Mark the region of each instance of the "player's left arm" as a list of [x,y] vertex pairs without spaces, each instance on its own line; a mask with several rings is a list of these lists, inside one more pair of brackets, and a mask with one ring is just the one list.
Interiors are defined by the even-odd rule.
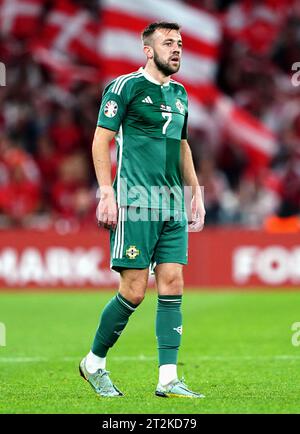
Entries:
[[190,186],[192,190],[191,213],[191,220],[190,229],[193,231],[200,231],[203,229],[205,216],[205,209],[202,195],[197,176],[195,170],[193,162],[191,150],[187,140],[182,138],[181,143],[181,170],[183,181],[186,186]]

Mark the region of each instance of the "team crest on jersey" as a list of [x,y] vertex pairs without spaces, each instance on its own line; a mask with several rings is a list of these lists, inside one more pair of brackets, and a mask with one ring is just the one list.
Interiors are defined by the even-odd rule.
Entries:
[[136,247],[131,245],[126,251],[126,256],[130,259],[135,259],[140,253],[140,252]]
[[104,111],[105,116],[109,117],[110,118],[114,117],[117,113],[118,109],[118,105],[115,101],[111,100],[107,102],[105,106]]
[[176,101],[176,106],[178,110],[179,110],[181,114],[185,114],[184,113],[185,110],[183,105],[182,103],[178,98]]

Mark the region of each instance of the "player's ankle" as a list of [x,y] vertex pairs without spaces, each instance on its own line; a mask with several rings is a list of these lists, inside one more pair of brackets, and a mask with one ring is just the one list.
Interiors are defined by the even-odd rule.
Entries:
[[87,371],[91,374],[95,373],[98,369],[105,369],[106,367],[106,357],[103,358],[96,355],[91,351],[90,351],[86,357],[85,368],[86,366]]
[[177,375],[177,365],[173,364],[164,364],[166,365],[161,365],[159,368],[159,383],[163,386],[165,386],[178,378]]

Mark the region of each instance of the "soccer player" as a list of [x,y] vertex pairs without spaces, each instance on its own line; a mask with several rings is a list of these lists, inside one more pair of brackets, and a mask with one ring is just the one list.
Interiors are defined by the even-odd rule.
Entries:
[[[154,270],[158,294],[156,325],[159,361],[159,378],[155,394],[159,397],[175,397],[202,398],[202,394],[191,391],[177,376],[177,360],[182,332],[182,319],[181,306],[183,290],[183,265],[187,263],[188,220],[184,211],[183,184],[192,188],[190,228],[195,231],[203,229],[205,210],[187,139],[188,100],[185,88],[169,77],[180,69],[182,42],[179,24],[166,22],[157,22],[149,25],[142,33],[143,48],[147,64],[136,72],[115,78],[104,90],[92,150],[95,169],[100,188],[100,200],[97,210],[98,224],[110,229],[111,256],[111,268],[120,273],[120,284],[118,293],[104,308],[91,350],[79,365],[80,373],[91,385],[98,395],[108,397],[123,395],[112,382],[106,370],[106,354],[119,338],[130,317],[144,299],[150,267]],[[118,149],[118,170],[113,185],[111,178],[110,143],[116,135]],[[167,201],[164,192],[172,193]],[[162,194],[158,196],[154,194],[158,189]]]

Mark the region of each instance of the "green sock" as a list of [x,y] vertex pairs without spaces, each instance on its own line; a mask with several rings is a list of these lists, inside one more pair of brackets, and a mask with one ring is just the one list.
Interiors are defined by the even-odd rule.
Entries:
[[100,357],[105,357],[109,348],[113,346],[123,331],[129,319],[130,315],[134,312],[138,305],[133,304],[127,300],[118,292],[117,295],[107,304],[102,312],[99,326],[97,330],[91,350],[96,355]]
[[181,308],[182,296],[172,295],[163,296],[159,294],[158,301],[156,323],[156,333],[158,344],[159,362],[159,366],[167,364],[177,364],[178,350],[180,345],[182,332],[182,319]]

